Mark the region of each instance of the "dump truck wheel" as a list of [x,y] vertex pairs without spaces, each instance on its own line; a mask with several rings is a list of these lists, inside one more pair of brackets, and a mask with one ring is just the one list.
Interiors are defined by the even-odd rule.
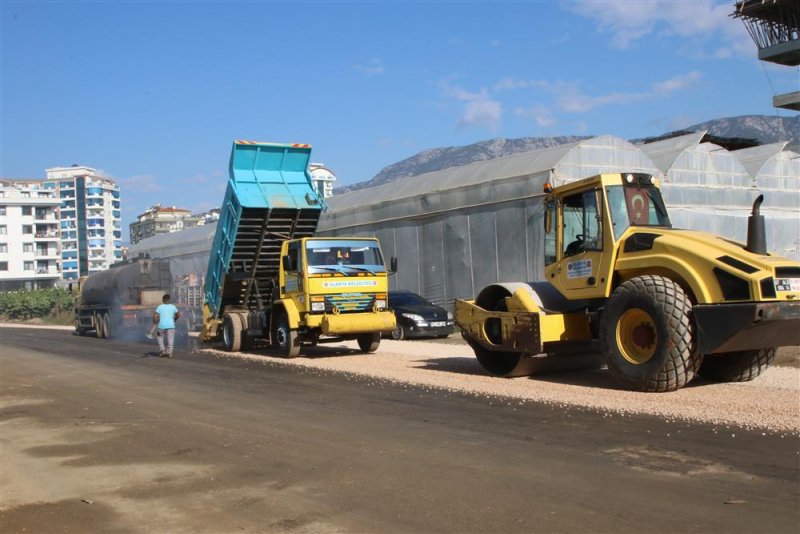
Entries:
[[776,348],[752,350],[710,355],[705,356],[698,372],[700,376],[709,380],[724,382],[744,382],[753,380],[765,371],[775,358]]
[[238,352],[241,350],[242,334],[242,327],[238,315],[234,314],[225,314],[223,322],[222,334],[225,350],[229,352]]
[[363,352],[367,353],[371,353],[375,352],[378,348],[380,344],[381,337],[380,333],[368,333],[366,334],[361,334],[357,336],[357,342],[359,347]]
[[670,279],[661,276],[645,275],[625,282],[614,291],[601,319],[601,344],[606,363],[611,374],[628,389],[652,392],[664,392],[677,390],[687,384],[694,376],[702,361],[702,355],[697,353],[694,338],[694,326],[691,316],[691,302],[679,285]]
[[405,337],[405,330],[404,328],[399,322],[391,332],[391,338],[394,340],[403,340]]
[[247,351],[252,349],[254,344],[254,339],[248,332],[246,328],[247,322],[247,314],[243,313],[238,314],[242,328],[242,333],[241,350]]
[[297,330],[291,329],[289,326],[288,318],[285,313],[280,313],[277,319],[277,324],[275,330],[274,340],[283,355],[288,358],[294,358],[298,356],[300,351],[300,342],[298,338]]

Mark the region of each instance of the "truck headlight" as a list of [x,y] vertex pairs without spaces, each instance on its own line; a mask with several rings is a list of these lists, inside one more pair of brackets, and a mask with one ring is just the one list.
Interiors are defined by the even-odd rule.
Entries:
[[448,321],[452,321],[454,317],[452,312],[448,311],[447,313],[447,317]]
[[384,299],[378,299],[375,301],[375,305],[378,310],[384,310],[386,307],[386,300]]
[[325,309],[325,303],[323,302],[312,302],[311,305],[311,311],[314,312],[323,312]]

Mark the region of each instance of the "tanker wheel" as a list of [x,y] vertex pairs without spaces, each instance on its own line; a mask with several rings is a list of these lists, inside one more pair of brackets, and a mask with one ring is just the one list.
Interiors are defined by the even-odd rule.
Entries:
[[381,335],[378,331],[378,333],[373,333],[359,334],[357,337],[357,341],[358,345],[362,352],[367,353],[371,353],[376,352],[380,344],[381,339]]
[[298,336],[297,329],[290,329],[288,318],[285,312],[279,312],[277,319],[277,323],[275,327],[274,340],[282,355],[287,358],[294,358],[298,356],[300,351],[300,342]]
[[709,355],[705,355],[702,363],[698,372],[700,376],[709,380],[724,382],[744,382],[753,380],[765,371],[775,358],[776,348],[742,351]]
[[114,330],[112,327],[112,321],[110,313],[105,313],[102,317],[103,331],[104,337],[108,339],[112,339],[114,334]]
[[242,334],[242,327],[239,316],[235,314],[225,314],[223,322],[222,334],[225,350],[229,352],[238,352],[241,350]]
[[652,275],[646,275],[629,280],[618,287],[612,295],[601,319],[600,332],[602,351],[609,370],[617,380],[629,389],[651,392],[664,392],[676,390],[686,385],[694,376],[702,361],[702,355],[697,352],[694,337],[694,326],[691,316],[691,302],[680,286],[669,278]]
[[97,314],[94,316],[94,320],[96,335],[99,338],[104,338],[105,336],[103,314]]

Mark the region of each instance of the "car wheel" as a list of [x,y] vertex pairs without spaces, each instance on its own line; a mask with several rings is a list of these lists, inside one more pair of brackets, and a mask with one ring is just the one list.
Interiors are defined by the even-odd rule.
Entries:
[[399,322],[391,332],[391,338],[394,340],[403,340],[406,336],[405,329]]

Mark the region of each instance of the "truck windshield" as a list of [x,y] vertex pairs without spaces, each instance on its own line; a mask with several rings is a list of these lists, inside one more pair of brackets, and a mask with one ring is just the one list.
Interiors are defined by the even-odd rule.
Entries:
[[345,275],[355,275],[359,273],[371,273],[386,272],[386,270],[377,241],[363,240],[308,240],[306,244],[306,252],[309,274],[332,273],[339,273]]
[[646,186],[634,185],[621,185],[617,186],[608,186],[607,195],[615,237],[617,240],[629,226],[650,226],[671,227],[667,210],[658,188],[651,185]]

